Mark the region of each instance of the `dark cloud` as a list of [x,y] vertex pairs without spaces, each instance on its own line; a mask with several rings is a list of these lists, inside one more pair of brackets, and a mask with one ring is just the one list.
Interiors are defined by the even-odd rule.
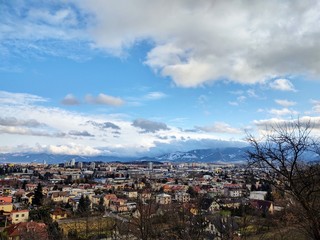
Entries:
[[184,131],[182,132],[193,133],[201,131],[198,129],[186,129],[181,131]]
[[41,127],[46,125],[42,123],[41,123],[34,119],[30,119],[26,120],[18,119],[14,117],[10,117],[2,118],[0,116],[0,125],[3,126],[16,126],[33,127]]
[[139,128],[143,130],[142,133],[154,133],[161,130],[170,130],[165,123],[157,122],[144,119],[136,119],[132,124],[132,126]]
[[61,102],[62,104],[71,106],[75,105],[79,105],[80,103],[80,102],[76,97],[71,94],[68,94],[68,96],[67,94]]
[[167,136],[162,136],[159,135],[155,136],[159,139],[164,140],[166,140],[170,138]]
[[69,130],[69,135],[78,136],[89,137],[93,137],[95,136],[86,131],[81,131],[71,130],[70,132]]
[[116,130],[120,130],[121,128],[115,124],[110,122],[104,122],[106,123],[102,123],[102,127],[105,128],[110,128]]
[[107,128],[111,129],[116,130],[121,130],[121,128],[117,125],[111,122],[97,123],[99,122],[92,121],[88,121],[86,122],[98,128],[103,129],[109,129]]

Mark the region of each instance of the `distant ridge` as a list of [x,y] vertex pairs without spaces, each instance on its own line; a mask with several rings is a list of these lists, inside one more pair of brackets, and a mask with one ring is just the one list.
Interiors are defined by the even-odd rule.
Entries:
[[197,149],[185,152],[180,151],[169,153],[154,157],[149,157],[147,156],[138,158],[136,157],[132,157],[100,156],[91,156],[69,155],[64,155],[41,153],[10,153],[0,154],[0,163],[32,163],[30,162],[41,163],[45,162],[51,164],[63,163],[72,159],[73,159],[77,162],[99,162],[97,161],[106,162],[123,162],[134,163],[151,162],[149,161],[156,162],[199,162],[210,163],[208,162],[217,163],[229,163],[244,162],[246,158],[245,157],[245,153],[248,149],[248,147],[241,148],[233,147],[229,147],[225,148]]
[[[41,163],[45,162],[49,164],[53,164],[64,163],[73,159],[77,162],[113,162],[137,164],[144,164],[148,162],[160,163],[167,162],[181,163],[179,162],[196,163],[202,162],[205,163],[246,163],[246,153],[251,147],[226,147],[224,148],[198,149],[184,152],[178,151],[169,153],[154,157],[150,157],[146,156],[142,157],[127,157],[105,156],[101,155],[97,156],[64,155],[41,153],[12,153],[0,154],[0,163]],[[308,162],[319,162],[319,155],[311,152],[307,152],[300,156]]]

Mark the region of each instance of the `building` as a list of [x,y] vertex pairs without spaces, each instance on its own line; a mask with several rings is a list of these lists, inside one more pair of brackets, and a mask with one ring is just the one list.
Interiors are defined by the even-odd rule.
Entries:
[[19,240],[34,239],[49,240],[48,235],[47,228],[46,224],[42,223],[32,222],[21,222],[17,224],[13,224],[10,226],[5,230],[7,234],[8,238],[8,240]]
[[29,217],[29,210],[13,210],[15,211],[11,211],[10,216],[12,224],[16,224],[22,222],[27,222]]
[[164,205],[168,204],[172,204],[171,203],[172,200],[171,195],[163,193],[159,194],[156,197],[156,203]]
[[267,194],[267,191],[251,191],[250,194],[249,199],[251,199],[264,200]]
[[50,218],[51,216],[52,220],[57,221],[55,220],[63,219],[67,218],[67,212],[64,210],[60,208],[59,208],[54,209],[50,214]]
[[0,196],[0,203],[12,203],[12,197],[10,196]]
[[241,185],[237,184],[225,184],[224,187],[224,195],[225,197],[229,197],[234,198],[243,196],[242,195],[242,189]]
[[70,196],[69,192],[60,191],[58,192],[52,192],[51,195],[51,200],[54,202],[60,202],[67,203],[69,199],[69,194]]
[[127,200],[118,198],[114,200],[109,201],[111,202],[110,203],[109,209],[113,212],[126,212],[128,211]]
[[11,212],[13,209],[13,204],[11,203],[2,202],[1,204],[0,202],[0,211],[3,210],[1,211],[7,212]]
[[175,200],[177,200],[179,202],[186,203],[184,202],[189,202],[190,200],[190,195],[189,193],[181,192],[176,192],[175,195]]

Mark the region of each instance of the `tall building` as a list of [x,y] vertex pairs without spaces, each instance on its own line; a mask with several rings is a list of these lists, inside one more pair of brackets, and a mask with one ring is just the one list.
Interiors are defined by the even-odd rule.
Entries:
[[149,162],[148,164],[148,168],[149,170],[153,170],[153,162]]
[[91,169],[95,169],[96,164],[94,163],[96,162],[91,162],[90,165]]
[[83,162],[77,162],[77,168],[82,169],[83,167]]

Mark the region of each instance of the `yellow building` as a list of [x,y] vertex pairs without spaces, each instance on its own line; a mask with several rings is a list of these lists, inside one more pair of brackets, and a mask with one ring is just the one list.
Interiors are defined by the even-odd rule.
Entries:
[[29,217],[29,210],[14,210],[16,211],[12,211],[10,215],[12,223],[14,224],[22,222],[27,222]]
[[10,203],[2,202],[4,203],[0,203],[0,212],[1,210],[7,212],[11,212],[13,209],[13,205],[14,204]]
[[63,219],[67,218],[67,212],[65,211],[60,208],[56,208],[53,212],[50,213],[50,215],[52,219],[52,220],[56,221],[55,220]]

